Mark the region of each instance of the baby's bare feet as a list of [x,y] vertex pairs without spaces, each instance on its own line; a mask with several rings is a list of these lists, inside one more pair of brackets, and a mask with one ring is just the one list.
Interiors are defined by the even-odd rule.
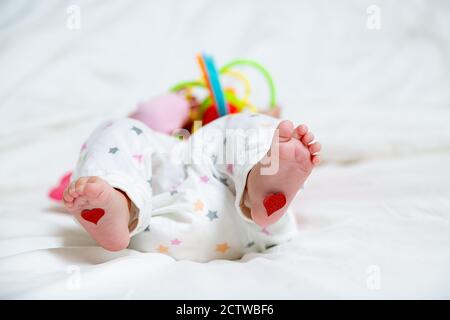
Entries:
[[[268,226],[276,222],[283,216],[292,200],[311,172],[315,165],[319,164],[319,158],[317,154],[321,149],[321,145],[317,142],[314,142],[314,136],[305,125],[301,125],[294,129],[293,124],[289,121],[284,121],[279,124],[278,129],[274,136],[271,150],[267,156],[253,167],[248,176],[247,183],[247,192],[245,196],[246,202],[249,202],[251,207],[250,214],[254,222],[262,227]],[[267,166],[263,164],[270,159],[270,166],[273,167],[274,161],[278,161],[278,166],[275,171],[270,173]],[[278,155],[273,150],[278,150]]]
[[121,192],[113,188],[105,181],[98,177],[82,177],[69,185],[64,192],[64,204],[67,208],[94,239],[104,248],[111,251],[118,251],[127,247],[129,243],[129,234],[128,225],[130,217],[128,198]]

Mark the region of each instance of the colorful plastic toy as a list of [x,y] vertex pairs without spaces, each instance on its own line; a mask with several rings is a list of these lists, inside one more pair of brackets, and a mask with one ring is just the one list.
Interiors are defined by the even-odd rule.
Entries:
[[[267,82],[269,89],[269,109],[276,109],[276,90],[272,78],[266,69],[257,62],[250,60],[234,60],[217,70],[213,58],[206,54],[197,54],[197,60],[202,73],[202,79],[198,80],[181,82],[171,88],[171,91],[184,95],[186,100],[191,102],[190,122],[201,120],[204,125],[226,114],[240,112],[247,109],[251,112],[258,112],[258,109],[250,102],[251,88],[250,82],[246,76],[236,69],[239,67],[251,67],[260,72]],[[221,77],[230,77],[242,83],[244,87],[244,93],[243,97],[238,97],[235,89],[231,87],[223,88],[221,82]],[[198,97],[192,92],[199,88],[208,91],[208,95],[200,103]]]

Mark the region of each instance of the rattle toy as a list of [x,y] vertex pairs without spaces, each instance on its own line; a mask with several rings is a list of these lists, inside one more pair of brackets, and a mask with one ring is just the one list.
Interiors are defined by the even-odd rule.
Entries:
[[[206,54],[197,54],[197,61],[200,67],[202,78],[199,80],[187,81],[181,82],[172,87],[170,91],[176,93],[183,95],[187,101],[190,101],[191,107],[189,120],[192,124],[195,121],[201,121],[205,125],[221,116],[246,110],[253,112],[258,112],[258,109],[250,102],[251,88],[250,82],[244,74],[236,69],[239,67],[251,67],[260,73],[267,82],[269,91],[269,102],[268,106],[272,111],[276,109],[276,92],[273,80],[268,71],[261,65],[255,61],[242,59],[232,61],[226,64],[217,71],[213,58]],[[223,88],[221,81],[221,77],[228,77],[239,81],[244,87],[244,93],[241,97],[236,94],[236,90],[232,87]],[[208,94],[201,102],[194,93],[194,89],[200,89],[207,90]],[[196,131],[193,127],[191,131]]]

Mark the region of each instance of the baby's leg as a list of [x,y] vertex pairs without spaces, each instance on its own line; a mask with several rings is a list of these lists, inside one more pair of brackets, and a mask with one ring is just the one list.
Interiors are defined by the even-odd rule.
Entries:
[[[294,197],[311,172],[314,166],[320,162],[317,154],[321,148],[320,144],[314,141],[314,136],[304,124],[295,128],[290,121],[283,121],[263,115],[238,114],[218,120],[213,126],[228,132],[224,144],[227,165],[218,165],[219,170],[233,181],[236,193],[238,210],[263,228],[271,225],[278,221],[285,213]],[[244,150],[242,146],[242,136],[246,139]],[[204,131],[212,131],[206,126]]]
[[82,149],[78,163],[73,176],[73,181],[64,193],[64,203],[66,207],[93,238],[104,248],[113,251],[117,251],[127,247],[131,235],[141,231],[147,226],[150,218],[152,193],[151,184],[151,166],[152,148],[155,143],[153,133],[141,123],[135,120],[127,119],[122,119],[97,128],[84,145]]
[[91,236],[104,248],[111,251],[118,251],[127,247],[129,243],[130,201],[126,194],[114,188],[101,178],[94,176],[89,177],[81,177],[71,183],[64,193],[64,203],[66,207]]
[[[250,214],[252,219],[258,224],[263,227],[268,226],[278,221],[287,210],[289,205],[298,191],[312,171],[313,167],[319,163],[319,158],[317,154],[321,149],[321,145],[317,142],[314,142],[314,136],[305,125],[301,125],[294,129],[292,122],[288,121],[284,121],[279,124],[277,129],[274,134],[271,147],[266,156],[253,167],[250,172],[247,179],[246,194],[244,195],[245,203],[250,203]],[[270,166],[276,168],[276,170],[270,170]],[[277,162],[276,166],[273,162]]]

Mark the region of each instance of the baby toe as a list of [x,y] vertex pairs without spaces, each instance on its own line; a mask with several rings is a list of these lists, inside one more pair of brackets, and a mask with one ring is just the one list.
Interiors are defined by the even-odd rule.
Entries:
[[291,121],[287,120],[283,121],[278,125],[278,135],[280,140],[283,141],[289,140],[291,138],[293,130],[293,124]]
[[302,124],[303,125],[299,125],[295,130],[295,134],[298,139],[299,139],[303,136],[308,132],[308,127],[306,125]]
[[320,152],[322,146],[321,145],[319,142],[316,142],[310,145],[309,146],[309,150],[311,154],[315,154],[319,152]]
[[320,157],[318,155],[314,155],[313,157],[312,155],[311,161],[313,164],[314,165],[318,165],[320,162]]
[[90,177],[89,177],[87,182],[92,183],[96,182],[100,182],[104,181],[104,180],[97,176],[92,176]]
[[68,194],[73,198],[77,198],[79,195],[76,190],[75,182],[72,182],[68,188]]
[[302,142],[305,146],[309,145],[314,139],[314,134],[311,132],[309,132],[307,133],[303,136],[301,140]]
[[75,189],[78,194],[81,195],[84,193],[84,189],[87,182],[88,181],[88,177],[80,177],[75,183]]
[[94,182],[89,181],[86,185],[85,188],[85,195],[89,197],[90,198],[96,198],[100,197],[103,192],[104,190],[105,192],[105,186],[100,182],[95,180]]
[[73,206],[73,202],[74,198],[69,194],[68,189],[67,187],[64,191],[63,196],[63,201],[65,205],[69,207]]

